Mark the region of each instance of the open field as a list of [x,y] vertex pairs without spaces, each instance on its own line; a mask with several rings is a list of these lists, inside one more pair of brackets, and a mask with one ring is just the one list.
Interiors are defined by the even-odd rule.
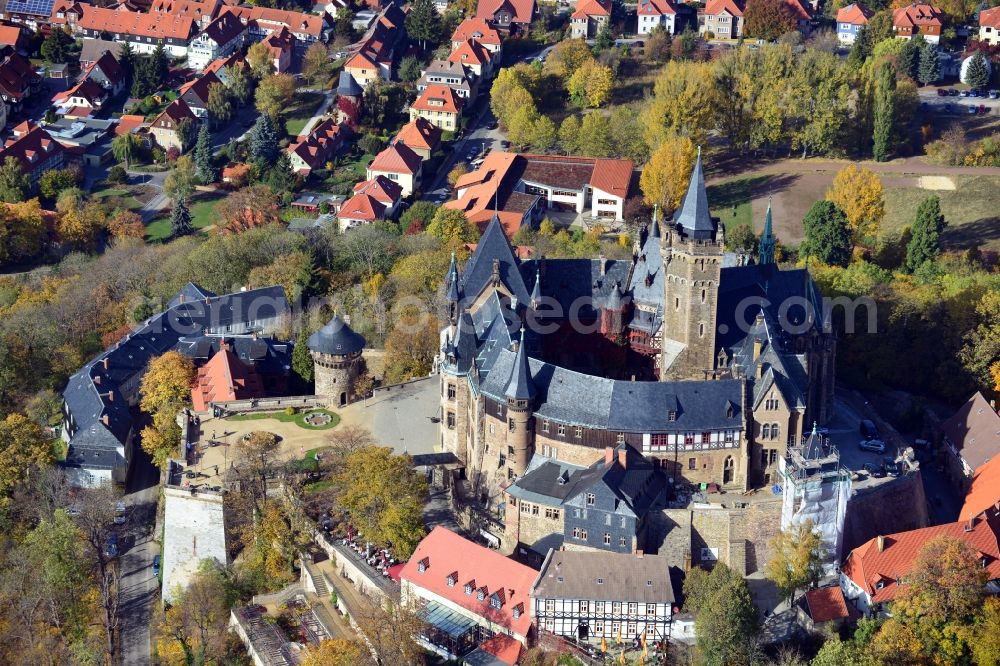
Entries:
[[[192,226],[197,230],[202,230],[215,224],[214,213],[215,207],[225,195],[224,193],[210,193],[196,196],[189,205],[192,218]],[[152,220],[146,227],[146,242],[163,241],[170,239],[171,233],[169,214]]]

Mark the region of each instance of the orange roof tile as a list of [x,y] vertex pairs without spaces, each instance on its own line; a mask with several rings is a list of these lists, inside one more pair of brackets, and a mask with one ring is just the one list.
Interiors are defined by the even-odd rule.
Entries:
[[5,45],[14,46],[21,36],[21,28],[17,26],[0,26],[0,45]]
[[534,14],[536,6],[535,0],[479,0],[477,7],[476,18],[488,20],[492,20],[498,11],[506,5],[511,11],[513,15],[512,23],[530,24]]
[[369,170],[374,171],[391,173],[414,174],[419,170],[422,158],[404,143],[398,142],[387,147],[377,155],[369,166]]
[[119,122],[115,129],[115,134],[119,135],[131,132],[140,127],[145,123],[145,117],[141,115],[123,115],[119,118]]
[[223,8],[223,12],[233,12],[244,22],[256,21],[258,24],[265,23],[276,29],[278,25],[286,26],[292,32],[298,34],[307,34],[318,39],[323,33],[324,29],[328,27],[327,22],[330,17],[325,12],[319,15],[264,7],[232,6]]
[[438,84],[434,84],[427,87],[412,104],[411,107],[420,111],[433,111],[449,113],[459,113],[462,107],[462,99],[456,95],[452,89],[447,86]]
[[575,19],[582,19],[593,16],[610,16],[610,2],[607,0],[579,0],[571,17]]
[[976,471],[965,497],[964,503],[959,516],[960,521],[967,520],[996,505],[1000,500],[1000,455],[980,466]]
[[448,61],[468,65],[484,65],[492,60],[492,53],[475,39],[471,39],[465,41],[456,48],[449,54]]
[[424,149],[432,151],[439,146],[442,130],[424,118],[419,116],[407,124],[397,133],[394,142],[401,142],[413,149]]
[[861,5],[857,3],[853,3],[838,10],[836,18],[837,23],[842,23],[854,25],[862,25],[867,24],[870,13]]
[[492,655],[501,661],[512,666],[515,666],[521,654],[522,644],[511,637],[503,634],[498,634],[479,644],[479,649]]
[[499,32],[491,27],[485,20],[478,18],[467,18],[461,22],[455,30],[451,38],[452,42],[459,41],[464,41],[468,39],[475,39],[484,44],[499,46],[503,43]]
[[353,189],[354,194],[367,194],[371,196],[376,200],[390,206],[399,200],[402,193],[402,187],[397,183],[383,176],[379,175],[372,179],[360,182]]
[[906,28],[934,26],[942,26],[941,10],[929,4],[922,4],[914,3],[903,7],[898,8],[893,11],[893,26],[899,28]]
[[[1000,579],[1000,546],[997,541],[1000,530],[1000,518],[994,509],[972,519],[972,530],[966,520],[873,538],[849,553],[842,568],[843,573],[868,594],[874,604],[892,601],[900,591],[896,580],[903,579],[909,574],[923,547],[935,537],[948,536],[961,540],[976,552],[987,558],[986,566],[990,580]],[[878,547],[882,538],[882,549]]]
[[590,182],[591,186],[604,192],[623,198],[627,197],[634,169],[634,163],[630,160],[596,159]]
[[637,10],[637,15],[661,16],[662,15],[673,15],[677,13],[675,8],[669,0],[640,0]]
[[205,411],[211,402],[220,402],[264,397],[265,393],[262,382],[254,367],[245,365],[228,346],[224,345],[205,365],[198,369],[191,392],[194,411]]
[[732,16],[743,17],[743,2],[736,0],[708,0],[704,10],[704,14],[714,16],[727,12]]
[[[478,616],[488,617],[492,622],[527,637],[531,625],[529,593],[538,573],[533,569],[466,539],[439,525],[421,541],[400,574],[401,580],[411,582],[415,587],[429,591]],[[497,595],[501,605],[499,609],[491,608],[491,599]],[[454,576],[454,585],[448,585],[448,576]],[[479,601],[479,591],[483,592],[483,599]],[[519,611],[515,619],[515,607]]]
[[982,27],[992,27],[996,29],[1000,29],[1000,7],[995,7],[993,8],[981,11],[979,15],[979,25]]
[[833,586],[809,590],[805,596],[808,612],[814,623],[821,623],[839,619],[849,618],[850,612],[842,590],[839,586]]
[[196,30],[195,20],[187,16],[151,13],[136,13],[100,7],[93,7],[88,5],[77,23],[81,29],[148,37],[158,39],[171,39],[188,40]]

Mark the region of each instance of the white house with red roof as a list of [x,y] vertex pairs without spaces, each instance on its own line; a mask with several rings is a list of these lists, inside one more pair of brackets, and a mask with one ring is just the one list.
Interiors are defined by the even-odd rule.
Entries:
[[579,0],[574,11],[571,16],[571,38],[587,39],[594,38],[603,26],[610,20],[611,12],[611,0]]
[[1000,580],[1000,510],[993,507],[966,520],[888,535],[878,536],[849,552],[841,568],[840,585],[846,597],[861,611],[867,614],[878,612],[882,607],[897,598],[924,547],[935,538],[946,536],[959,540],[968,545],[987,572],[990,590],[997,593],[996,581]]
[[475,76],[487,79],[492,78],[501,60],[498,56],[474,39],[464,41],[449,54],[448,62],[460,64],[466,68]]
[[918,34],[922,35],[925,41],[935,44],[939,44],[943,25],[943,16],[940,9],[929,4],[913,2],[914,3],[893,10],[892,20],[894,33],[897,38],[909,40]]
[[298,136],[288,147],[287,151],[293,171],[298,174],[307,177],[311,174],[313,170],[321,168],[334,157],[343,145],[344,139],[343,128],[332,118],[325,118],[312,128],[310,134]]
[[488,663],[475,660],[492,657],[512,666],[516,664],[522,650],[527,648],[532,632],[530,593],[539,575],[534,569],[466,539],[439,525],[422,540],[401,572],[401,601],[416,608],[426,627],[417,640],[425,647],[447,659],[467,658],[474,663]]
[[859,3],[853,3],[838,10],[836,18],[838,41],[843,44],[851,44],[855,41],[857,34],[865,24],[866,26],[872,13]]
[[994,46],[1000,44],[1000,7],[993,8],[984,10],[979,13],[979,40]]
[[353,196],[342,205],[338,213],[338,218],[341,231],[364,224],[369,224],[378,220],[395,218],[402,195],[402,187],[384,176],[376,176],[375,178],[356,184],[353,191]]
[[745,3],[740,0],[708,0],[703,11],[699,13],[699,33],[703,35],[710,32],[717,39],[738,39],[742,36],[743,30]]
[[393,140],[393,144],[400,142],[406,145],[424,160],[429,159],[440,144],[442,131],[424,118],[418,117],[401,128]]
[[677,25],[677,9],[670,0],[639,0],[637,7],[637,32],[641,35],[649,34],[658,26],[662,28],[669,34],[675,34]]
[[417,189],[421,176],[422,158],[403,142],[395,142],[379,153],[367,168],[366,176],[369,180],[382,176],[398,184],[402,190],[402,196],[408,197]]
[[108,91],[111,96],[117,95],[124,90],[126,75],[120,64],[113,54],[105,51],[99,58],[85,69],[83,78],[92,80]]
[[527,30],[536,12],[536,0],[479,0],[477,7],[476,18],[485,21],[495,28],[508,31],[514,28]]
[[482,46],[497,56],[502,56],[502,45],[503,39],[500,32],[490,26],[485,20],[477,18],[465,18],[458,26],[451,37],[452,49],[456,49],[464,42],[471,39],[478,41]]
[[409,113],[411,121],[418,117],[422,117],[441,129],[447,131],[456,131],[460,125],[460,118],[463,106],[463,99],[456,94],[450,87],[440,84],[427,85],[410,107]]
[[242,47],[248,33],[247,27],[236,14],[226,12],[208,24],[202,32],[191,41],[188,47],[188,66],[195,70],[202,70],[215,60],[229,56]]
[[46,130],[29,122],[25,121],[14,128],[12,136],[0,150],[0,165],[9,157],[14,158],[20,165],[23,173],[28,174],[33,191],[37,186],[38,180],[45,171],[61,168],[65,163],[66,151]]
[[75,118],[81,118],[89,116],[93,112],[99,110],[109,98],[109,92],[92,79],[86,78],[68,90],[54,95],[52,99],[57,108],[57,112],[63,115]]

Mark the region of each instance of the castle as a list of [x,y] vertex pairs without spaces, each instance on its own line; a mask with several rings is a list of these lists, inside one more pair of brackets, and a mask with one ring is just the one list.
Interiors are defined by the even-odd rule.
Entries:
[[517,259],[498,219],[493,218],[461,273],[453,257],[446,281],[449,320],[440,335],[441,450],[453,452],[465,465],[469,487],[477,500],[501,518],[508,504],[518,506],[507,490],[542,458],[562,465],[588,467],[624,445],[648,458],[670,484],[714,484],[734,492],[778,482],[778,460],[808,432],[807,423],[827,421],[833,401],[835,338],[823,330],[820,299],[806,269],[779,270],[769,206],[757,260],[724,251],[724,228],[710,215],[700,153],[681,206],[667,225],[653,218],[636,243],[631,260],[583,259]]

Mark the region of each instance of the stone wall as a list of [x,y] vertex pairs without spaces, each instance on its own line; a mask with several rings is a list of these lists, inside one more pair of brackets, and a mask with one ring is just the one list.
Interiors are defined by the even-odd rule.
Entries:
[[743,575],[747,575],[763,569],[768,559],[767,544],[780,529],[781,501],[776,499],[758,501],[745,508],[732,508],[721,505],[697,505],[691,509],[691,539],[692,563],[702,565],[711,565],[715,561],[709,557],[702,557],[702,549],[711,549],[717,553],[717,561],[722,562]]
[[927,503],[922,483],[921,472],[917,471],[874,487],[855,490],[848,504],[844,530],[843,553],[845,557],[850,551],[877,536],[918,529],[929,525]]

